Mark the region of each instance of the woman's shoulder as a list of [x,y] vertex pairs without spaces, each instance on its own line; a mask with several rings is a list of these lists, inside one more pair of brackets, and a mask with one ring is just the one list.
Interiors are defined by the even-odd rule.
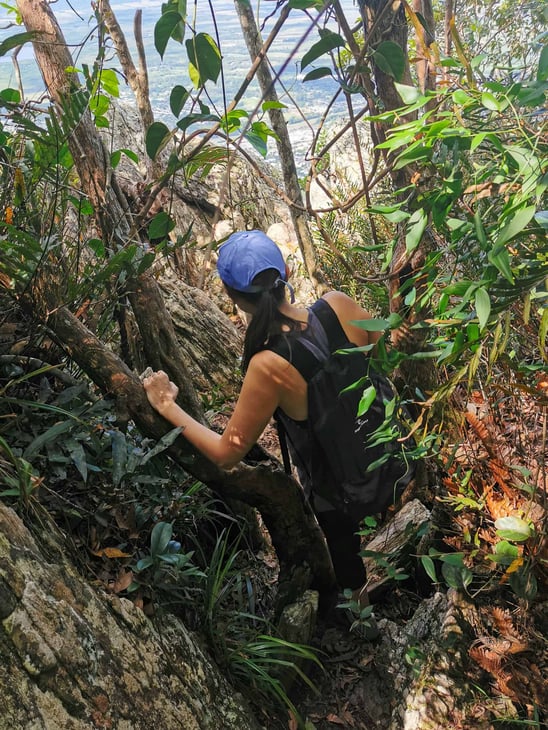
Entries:
[[248,369],[248,373],[251,373],[255,376],[260,375],[264,375],[272,377],[281,368],[285,369],[288,365],[288,361],[274,350],[267,347],[253,355],[250,361]]
[[322,300],[328,303],[338,315],[342,314],[344,317],[347,313],[350,315],[360,313],[368,314],[357,302],[343,292],[337,290],[333,290],[326,293],[322,296]]
[[347,295],[342,292],[334,290],[326,293],[322,298],[334,311],[346,334],[350,341],[360,346],[373,343],[377,340],[379,335],[372,333],[368,334],[367,331],[354,324],[360,320],[370,319],[372,315],[361,307],[357,302]]

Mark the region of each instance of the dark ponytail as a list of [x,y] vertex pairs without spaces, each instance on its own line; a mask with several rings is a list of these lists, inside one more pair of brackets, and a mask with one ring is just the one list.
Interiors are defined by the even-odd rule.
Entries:
[[251,304],[254,308],[253,316],[246,331],[242,361],[242,369],[245,374],[252,356],[264,349],[270,339],[286,330],[290,332],[297,330],[300,325],[294,320],[280,313],[279,308],[285,297],[285,285],[276,269],[267,269],[256,276],[251,283],[258,291],[251,293],[242,293],[224,285],[232,299],[241,299]]

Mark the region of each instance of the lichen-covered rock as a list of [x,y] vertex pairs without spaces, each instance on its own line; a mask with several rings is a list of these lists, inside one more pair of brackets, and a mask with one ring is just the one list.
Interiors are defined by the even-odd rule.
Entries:
[[0,501],[0,686],[2,690],[2,710],[0,714],[0,730],[81,730],[95,728],[118,730],[192,730],[223,729],[254,730],[258,726],[244,701],[224,679],[180,621],[169,615],[153,622],[129,601],[105,594],[88,585],[62,558],[60,550],[54,562],[48,559],[16,514]]
[[439,593],[422,602],[412,618],[403,629],[387,621],[383,627],[383,647],[387,662],[392,668],[392,678],[394,689],[393,712],[386,730],[439,730],[450,727],[460,727],[464,730],[493,730],[492,715],[510,718],[517,713],[511,701],[506,701],[503,707],[487,707],[487,697],[479,703],[476,689],[470,682],[468,650],[474,635],[473,627],[480,624],[478,610],[462,593],[452,589],[446,594]]
[[194,386],[201,392],[214,396],[217,388],[221,391],[224,398],[236,397],[241,385],[240,356],[243,349],[243,337],[241,333],[230,320],[212,301],[206,293],[197,288],[189,286],[173,277],[166,274],[159,280],[167,310],[170,315],[178,338],[181,343],[186,365],[191,375]]

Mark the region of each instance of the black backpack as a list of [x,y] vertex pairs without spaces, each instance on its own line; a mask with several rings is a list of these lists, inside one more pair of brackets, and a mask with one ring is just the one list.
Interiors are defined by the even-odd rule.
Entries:
[[[414,475],[414,463],[405,457],[408,447],[397,439],[406,432],[401,420],[402,407],[398,405],[395,390],[388,378],[373,369],[370,357],[359,351],[347,353],[338,351],[357,347],[349,342],[336,314],[325,300],[320,299],[312,307],[327,335],[331,355],[322,362],[302,343],[300,338],[281,338],[269,348],[290,362],[308,383],[308,435],[312,442],[310,479],[312,486],[312,494],[321,496],[336,508],[358,521],[369,515],[383,513],[393,504]],[[290,473],[291,469],[283,421],[275,413],[285,469]],[[358,415],[361,398],[371,402],[363,414]],[[357,382],[359,387],[350,387]]]

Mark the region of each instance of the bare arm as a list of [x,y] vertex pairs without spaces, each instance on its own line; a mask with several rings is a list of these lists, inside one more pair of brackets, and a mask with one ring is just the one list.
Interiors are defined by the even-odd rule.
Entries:
[[272,374],[271,352],[263,352],[253,358],[247,371],[236,407],[222,435],[215,432],[195,420],[180,407],[175,401],[178,391],[165,372],[159,371],[143,381],[149,402],[162,416],[174,426],[182,428],[184,436],[207,458],[222,468],[229,469],[238,463],[254,445],[266,426],[279,402],[279,388]]

